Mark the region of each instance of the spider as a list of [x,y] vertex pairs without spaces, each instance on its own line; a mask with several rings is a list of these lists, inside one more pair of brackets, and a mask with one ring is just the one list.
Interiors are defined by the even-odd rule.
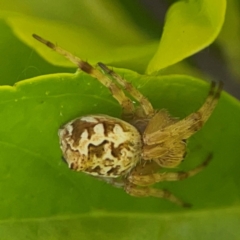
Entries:
[[[189,208],[190,204],[186,203],[168,191],[168,190],[153,188],[153,184],[164,181],[178,181],[195,175],[204,169],[208,164],[210,160],[210,156],[201,164],[192,170],[185,172],[160,172],[160,169],[177,167],[183,160],[186,154],[186,140],[203,127],[215,108],[219,99],[222,88],[222,83],[218,84],[212,83],[208,96],[202,106],[195,112],[180,120],[174,118],[164,109],[158,110],[154,109],[150,101],[137,90],[133,85],[102,63],[98,63],[99,69],[92,66],[87,62],[73,55],[69,52],[33,33],[34,38],[62,55],[78,66],[81,70],[95,78],[111,91],[112,95],[122,107],[122,119],[115,118],[110,116],[98,114],[79,117],[69,122],[60,128],[58,132],[63,157],[71,170],[83,172],[105,181],[113,186],[124,189],[126,193],[136,197],[147,197],[149,196],[166,199],[178,205]],[[125,95],[125,91],[140,104],[136,107],[131,99]]]

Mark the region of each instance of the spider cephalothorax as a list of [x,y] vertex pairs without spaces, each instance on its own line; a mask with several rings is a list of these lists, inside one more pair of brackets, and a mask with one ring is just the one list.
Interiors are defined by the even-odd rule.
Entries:
[[[104,73],[82,60],[63,49],[44,39],[34,34],[33,37],[64,56],[74,63],[83,71],[89,74],[95,78],[110,90],[113,96],[122,107],[122,120],[105,115],[92,115],[79,117],[71,121],[60,128],[59,132],[60,144],[63,156],[70,168],[77,171],[81,171],[103,180],[117,187],[123,188],[129,195],[140,197],[152,196],[161,198],[165,198],[181,206],[190,206],[185,203],[166,190],[157,189],[151,187],[152,184],[163,181],[178,181],[192,176],[203,170],[210,160],[210,156],[200,165],[194,169],[187,172],[172,172],[162,173],[158,171],[162,168],[172,168],[178,166],[184,158],[186,153],[186,140],[191,137],[194,133],[201,129],[212,113],[216,106],[221,93],[222,85],[216,85],[212,83],[209,94],[200,109],[181,120],[171,117],[166,110],[155,110],[147,98],[145,97],[130,83],[114,72],[102,63],[97,63]],[[124,91],[129,93],[130,96],[139,103],[140,107],[136,109],[131,99],[125,95]],[[117,84],[111,80],[116,80]]]

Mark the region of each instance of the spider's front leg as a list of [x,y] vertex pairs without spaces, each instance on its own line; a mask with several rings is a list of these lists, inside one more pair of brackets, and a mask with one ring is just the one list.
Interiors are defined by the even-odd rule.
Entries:
[[108,68],[105,64],[101,63],[98,63],[98,65],[104,72],[108,74],[120,84],[126,92],[128,92],[136,101],[140,103],[140,108],[142,111],[145,117],[149,117],[154,115],[155,111],[152,106],[151,102],[129,82],[119,75],[112,70]]
[[154,118],[150,121],[144,133],[143,140],[146,145],[152,145],[162,143],[167,141],[171,141],[171,139],[187,139],[191,137],[195,133],[202,128],[211,115],[217,104],[223,87],[222,82],[217,85],[213,82],[212,82],[210,90],[206,100],[200,108],[199,110],[193,113],[181,120],[174,123],[170,124],[165,127],[158,129],[154,131],[152,129],[156,122]]
[[125,94],[122,89],[117,86],[111,79],[96,68],[95,68],[90,64],[88,62],[84,61],[78,57],[75,56],[71,53],[64,49],[45,39],[33,33],[33,37],[40,42],[44,44],[48,47],[62,55],[76,65],[79,69],[95,78],[102,84],[109,89],[112,94],[112,95],[118,102],[121,106],[123,111],[123,116],[124,114],[127,118],[131,118],[135,109],[133,104],[131,100]]

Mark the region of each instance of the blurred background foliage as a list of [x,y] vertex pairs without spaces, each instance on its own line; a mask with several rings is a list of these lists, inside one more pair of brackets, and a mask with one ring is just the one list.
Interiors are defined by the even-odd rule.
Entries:
[[[55,72],[68,72],[72,70],[44,66],[37,70],[36,66],[45,64],[34,64],[39,60],[34,49],[49,62],[63,66],[72,66],[71,64],[55,54],[48,51],[32,40],[30,35],[34,32],[55,42],[94,64],[99,61],[118,67],[123,67],[144,73],[150,61],[156,52],[162,32],[167,11],[174,1],[169,0],[133,1],[122,0],[113,2],[108,0],[102,1],[90,1],[66,0],[46,2],[46,1],[15,0],[11,2],[5,0],[1,1],[1,41],[2,53],[11,47],[14,51],[13,60],[10,56],[6,59],[4,53],[0,59],[1,67],[6,71],[16,65],[15,76],[7,75],[1,79],[2,83],[11,83],[38,75]],[[225,89],[233,95],[239,97],[239,52],[238,42],[239,36],[239,2],[235,0],[229,0],[226,15],[226,20],[220,34],[214,43],[208,46],[214,39],[206,41],[191,52],[198,51],[207,46],[203,51],[167,68],[161,70],[160,74],[177,73],[185,73],[205,79],[222,80],[225,84]],[[170,55],[168,48],[162,57],[158,57],[157,61],[165,61],[166,57]],[[173,37],[173,43],[167,43],[174,52],[177,47],[171,47],[177,42]],[[193,35],[202,38],[198,27]],[[222,5],[221,1],[216,2],[218,7]],[[188,1],[188,3],[197,3],[198,1]],[[192,22],[196,14],[192,13]],[[213,1],[199,1],[204,3]],[[214,25],[212,19],[210,23]],[[215,12],[219,10],[214,8]]]

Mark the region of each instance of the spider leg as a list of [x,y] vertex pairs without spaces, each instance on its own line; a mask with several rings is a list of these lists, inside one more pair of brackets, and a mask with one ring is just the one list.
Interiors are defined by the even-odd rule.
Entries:
[[123,114],[128,115],[132,115],[134,111],[134,106],[132,102],[116,84],[112,82],[112,80],[102,73],[102,72],[95,68],[87,62],[82,60],[74,55],[49,41],[46,40],[35,34],[33,34],[33,37],[37,40],[44,44],[48,47],[62,55],[76,65],[83,71],[95,78],[110,90],[113,96],[118,102],[121,106],[123,110]]
[[186,145],[185,141],[176,139],[178,140],[174,142],[165,142],[161,144],[153,145],[145,145],[143,148],[142,154],[142,158],[145,160],[151,160],[155,161],[158,165],[164,168],[172,168],[178,166],[185,156],[186,152]]
[[131,83],[127,81],[119,75],[112,70],[108,68],[105,64],[102,63],[98,63],[98,66],[105,72],[114,78],[124,89],[126,91],[136,100],[139,102],[146,116],[149,116],[154,114],[154,110],[150,101],[135,88]]
[[145,144],[150,145],[160,143],[170,139],[187,139],[195,133],[202,128],[202,127],[206,122],[212,113],[216,106],[218,102],[222,88],[222,83],[218,84],[217,88],[215,83],[212,82],[210,90],[207,99],[198,111],[191,114],[185,118],[164,128],[158,130],[154,132],[149,132],[147,127],[143,137]]
[[138,187],[137,185],[131,184],[127,184],[125,187],[125,191],[130,195],[136,197],[149,197],[149,196],[166,199],[167,200],[182,207],[191,207],[191,205],[182,201],[182,200],[178,198],[170,192],[168,190],[162,189],[157,189],[149,187]]
[[167,181],[177,181],[185,179],[193,176],[202,171],[209,163],[212,158],[212,154],[209,154],[209,155],[205,161],[201,164],[195,168],[186,172],[177,172],[153,173],[146,175],[139,175],[132,173],[134,174],[129,175],[128,180],[132,183],[139,186],[148,186],[154,184],[158,182]]

